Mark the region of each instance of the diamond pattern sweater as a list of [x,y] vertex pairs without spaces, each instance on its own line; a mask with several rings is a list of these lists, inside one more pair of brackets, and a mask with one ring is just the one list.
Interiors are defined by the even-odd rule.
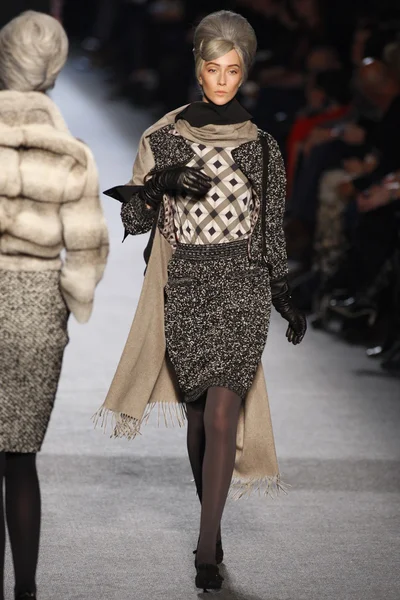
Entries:
[[190,196],[182,197],[177,197],[174,203],[174,222],[176,235],[178,243],[205,244],[224,243],[248,238],[251,231],[251,215],[253,208],[251,184],[235,162],[231,153],[234,147],[222,148],[208,146],[192,142],[191,146],[195,154],[187,166],[199,168],[212,179],[212,186],[206,196],[198,200]]

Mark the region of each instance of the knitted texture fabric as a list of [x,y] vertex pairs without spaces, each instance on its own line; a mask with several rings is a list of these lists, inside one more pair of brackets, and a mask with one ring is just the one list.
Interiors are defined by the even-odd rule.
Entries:
[[64,349],[68,341],[67,322],[69,313],[60,289],[60,275],[58,271],[22,272],[0,270],[0,442],[0,452],[38,453],[41,448],[53,407],[60,374]]
[[210,386],[228,387],[244,400],[252,384],[267,339],[271,301],[267,269],[251,267],[247,254],[247,244],[245,240],[223,244],[201,245],[180,244],[168,266],[168,282],[166,287],[165,330],[167,351],[174,368],[185,402],[197,400]]

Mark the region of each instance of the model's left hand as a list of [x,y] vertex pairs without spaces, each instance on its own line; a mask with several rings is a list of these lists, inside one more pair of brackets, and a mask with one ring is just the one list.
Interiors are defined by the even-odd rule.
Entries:
[[306,332],[307,326],[306,318],[293,304],[290,294],[290,289],[286,277],[276,280],[271,280],[270,285],[271,285],[272,303],[275,308],[289,324],[286,333],[287,340],[295,345],[297,345],[302,341]]
[[290,313],[288,311],[287,315],[282,315],[289,323],[286,333],[286,337],[288,341],[296,345],[300,343],[303,339],[307,328],[307,324],[305,316],[300,312],[297,309],[293,308]]

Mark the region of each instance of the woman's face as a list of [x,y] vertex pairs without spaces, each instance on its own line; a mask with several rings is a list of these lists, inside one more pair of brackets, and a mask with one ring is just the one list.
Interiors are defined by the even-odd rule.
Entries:
[[223,105],[229,102],[236,94],[241,83],[243,75],[243,71],[238,53],[234,49],[221,57],[205,63],[202,69],[199,80],[201,87],[202,85],[204,95],[210,100],[216,104]]

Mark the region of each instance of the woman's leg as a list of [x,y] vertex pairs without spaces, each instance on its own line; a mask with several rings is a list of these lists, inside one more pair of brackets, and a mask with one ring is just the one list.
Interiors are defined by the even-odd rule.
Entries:
[[229,389],[220,387],[211,387],[208,392],[204,414],[205,436],[206,440],[202,476],[202,503],[199,544],[198,543],[197,560],[198,564],[205,563],[216,564],[215,548],[218,529],[222,516],[232,477],[236,453],[236,439],[237,427],[241,404],[241,398]]
[[[186,404],[187,418],[187,446],[189,459],[200,503],[202,503],[202,474],[205,449],[205,433],[204,416],[207,394],[207,392],[197,400]],[[217,536],[218,542],[221,538],[220,526],[219,525]]]
[[36,467],[36,454],[6,453],[6,516],[15,573],[15,594],[27,591],[36,594],[36,571],[38,559],[41,515],[41,500],[39,482]]
[[196,401],[186,404],[187,420],[187,447],[189,459],[195,483],[198,496],[201,504],[202,496],[202,471],[205,448],[205,438],[204,415],[206,400],[206,393]]
[[0,600],[4,600],[4,571],[5,549],[5,524],[4,519],[3,496],[3,483],[5,472],[6,459],[5,458],[5,452],[0,452]]

